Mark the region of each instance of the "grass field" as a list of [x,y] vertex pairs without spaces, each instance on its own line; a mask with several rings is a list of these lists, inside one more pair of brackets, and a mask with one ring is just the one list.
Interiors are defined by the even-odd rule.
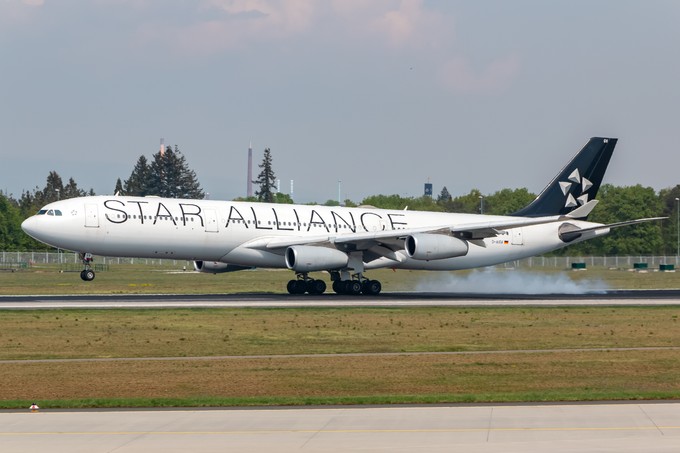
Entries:
[[[481,401],[539,401],[660,398],[680,398],[680,307],[600,307],[492,308],[352,308],[105,310],[9,310],[0,312],[0,407],[26,407],[35,400],[44,407],[101,407],[415,403]],[[83,283],[75,273],[60,273],[54,268],[39,268],[24,272],[0,273],[0,287],[3,294],[170,293],[282,292],[291,273],[283,271],[251,271],[219,275],[168,272],[168,268],[112,266],[111,271],[99,273],[95,282]],[[543,282],[565,280],[592,286],[592,282],[612,288],[680,287],[678,274],[591,270],[584,272],[547,272],[531,277]],[[423,280],[433,278],[429,273],[380,271],[370,273],[390,290],[413,291]],[[490,287],[504,281],[496,277],[517,270],[488,275]],[[457,278],[466,279],[469,273],[459,273]]]
[[[286,270],[253,270],[222,274],[201,274],[183,270],[183,265],[172,266],[111,265],[109,271],[97,273],[96,279],[91,282],[82,282],[77,272],[60,272],[58,266],[50,265],[17,272],[0,272],[0,294],[10,295],[31,294],[99,294],[182,293],[186,294],[205,293],[285,293],[287,281],[293,277],[293,272]],[[470,284],[492,290],[504,291],[496,277],[505,276],[501,283],[507,282],[509,276],[517,276],[513,280],[520,288],[537,282],[548,289],[552,286],[559,292],[560,287],[557,283],[574,282],[589,288],[639,289],[652,288],[680,288],[680,273],[658,272],[631,272],[626,270],[590,269],[586,271],[574,272],[561,269],[547,268],[543,269],[520,269],[514,270],[439,272],[393,270],[385,269],[370,271],[368,277],[382,281],[384,291],[411,291],[421,289],[433,290],[442,289],[448,291]],[[328,274],[318,273],[309,275],[328,281]],[[476,279],[469,282],[472,275]]]
[[[0,322],[0,407],[23,407],[32,400],[40,400],[43,406],[229,405],[266,404],[502,401],[655,398],[680,397],[680,356],[679,307],[501,308],[446,308],[302,309],[73,310],[5,311]],[[448,351],[487,353],[454,355],[430,354]],[[72,359],[65,361],[30,362],[36,359]],[[640,347],[656,349],[639,350],[615,350]]]

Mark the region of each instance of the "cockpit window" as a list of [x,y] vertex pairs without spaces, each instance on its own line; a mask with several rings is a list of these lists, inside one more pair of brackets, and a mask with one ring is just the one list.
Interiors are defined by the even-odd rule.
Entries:
[[48,210],[44,209],[40,209],[36,215],[42,215],[57,216],[61,216],[63,215],[61,211],[57,209],[51,210],[53,209]]

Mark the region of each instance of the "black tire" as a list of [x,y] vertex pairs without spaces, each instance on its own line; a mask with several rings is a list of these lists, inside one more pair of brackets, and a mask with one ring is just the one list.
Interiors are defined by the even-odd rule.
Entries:
[[84,281],[88,281],[86,279],[86,271],[84,270],[82,270],[80,274],[80,278]]
[[295,283],[295,294],[301,295],[306,293],[307,291],[307,284],[308,283],[303,280],[297,280]]
[[333,291],[337,294],[345,294],[343,281],[339,280],[335,280],[332,285],[332,287]]
[[84,280],[86,281],[90,281],[94,280],[95,276],[95,272],[89,269],[83,271]]
[[362,289],[362,294],[367,295],[373,296],[378,295],[381,291],[381,284],[379,281],[375,280],[369,280],[365,282]]
[[309,294],[313,294],[318,295],[323,294],[326,290],[327,287],[325,282],[322,280],[311,280],[307,282],[307,291]]
[[296,292],[297,280],[290,280],[287,284],[287,290],[289,294],[296,294]]
[[360,282],[356,280],[350,280],[352,281],[347,281],[346,286],[346,290],[347,294],[353,295],[357,295],[361,294],[362,286],[361,282]]

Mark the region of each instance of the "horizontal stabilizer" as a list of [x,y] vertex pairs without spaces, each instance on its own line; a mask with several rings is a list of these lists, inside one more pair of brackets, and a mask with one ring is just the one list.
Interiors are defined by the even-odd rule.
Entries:
[[591,200],[582,206],[570,212],[567,216],[576,219],[582,219],[587,217],[598,203],[598,200]]
[[560,238],[566,242],[570,242],[579,237],[584,233],[593,231],[608,230],[614,228],[631,225],[654,221],[663,220],[667,219],[669,217],[655,217],[653,218],[645,218],[632,220],[613,223],[611,224],[601,225],[593,227],[560,232]]

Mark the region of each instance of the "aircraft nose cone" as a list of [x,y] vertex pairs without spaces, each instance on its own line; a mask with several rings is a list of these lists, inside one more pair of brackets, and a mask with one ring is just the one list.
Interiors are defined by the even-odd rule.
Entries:
[[36,220],[35,216],[32,216],[22,222],[21,227],[24,232],[32,237],[36,238],[37,229]]

